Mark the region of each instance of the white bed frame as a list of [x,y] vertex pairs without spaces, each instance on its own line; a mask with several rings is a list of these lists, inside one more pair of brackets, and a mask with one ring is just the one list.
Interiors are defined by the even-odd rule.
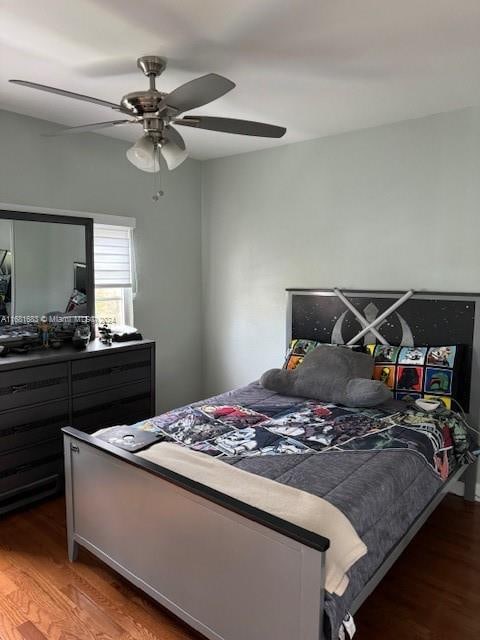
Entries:
[[[325,574],[325,557],[330,543],[327,539],[263,512],[75,429],[65,428],[64,434],[68,551],[70,561],[76,560],[79,546],[84,547],[173,613],[211,640],[322,640],[323,610]],[[375,573],[354,602],[352,612],[356,611],[376,586],[446,494],[465,470],[460,468],[441,488]],[[465,498],[474,499],[476,465],[472,465],[466,473]]]
[[237,503],[155,466],[128,453],[119,451],[97,439],[72,429],[66,429],[64,435],[67,514],[68,554],[71,561],[76,559],[79,545],[83,546],[143,591],[211,640],[317,640],[321,639],[325,552],[328,547],[327,540]]
[[[210,640],[322,640],[325,563],[328,540],[263,513],[170,472],[75,429],[64,429],[68,551],[70,562],[75,560],[81,545]],[[373,590],[462,473],[461,468],[440,490],[389,555],[356,599],[351,610],[353,614]]]

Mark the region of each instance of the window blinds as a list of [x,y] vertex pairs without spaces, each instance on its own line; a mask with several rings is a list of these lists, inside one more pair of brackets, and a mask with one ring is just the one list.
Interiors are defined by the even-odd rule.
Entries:
[[94,256],[95,286],[104,288],[109,287],[132,287],[132,260],[131,229],[119,226],[99,224],[94,224]]

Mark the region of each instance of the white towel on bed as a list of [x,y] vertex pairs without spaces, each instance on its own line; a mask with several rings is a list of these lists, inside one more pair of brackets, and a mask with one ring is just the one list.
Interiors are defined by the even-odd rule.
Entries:
[[353,564],[367,553],[367,548],[357,534],[351,523],[341,511],[324,499],[306,492],[251,473],[237,468],[208,455],[194,451],[176,444],[163,442],[152,446],[136,455],[257,508],[329,539],[330,547],[326,553],[326,591],[342,596],[348,585],[347,572]]

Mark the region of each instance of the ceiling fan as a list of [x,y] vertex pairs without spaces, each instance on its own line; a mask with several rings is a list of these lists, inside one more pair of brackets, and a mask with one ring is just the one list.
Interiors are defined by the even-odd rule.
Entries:
[[179,118],[182,113],[204,105],[219,98],[235,87],[235,83],[219,74],[211,73],[188,82],[167,94],[156,89],[155,80],[166,68],[166,60],[157,56],[142,56],[137,61],[137,65],[149,79],[149,89],[129,93],[122,97],[119,104],[28,81],[12,79],[12,83],[104,106],[130,117],[129,118],[73,127],[61,130],[53,135],[73,134],[93,131],[107,127],[130,124],[142,124],[144,135],[126,153],[128,160],[138,168],[147,172],[159,172],[158,153],[161,153],[169,169],[172,170],[179,166],[188,156],[183,138],[173,125],[186,126],[215,131],[245,135],[278,138],[282,137],[287,130],[283,127],[251,121],[218,117],[189,115]]

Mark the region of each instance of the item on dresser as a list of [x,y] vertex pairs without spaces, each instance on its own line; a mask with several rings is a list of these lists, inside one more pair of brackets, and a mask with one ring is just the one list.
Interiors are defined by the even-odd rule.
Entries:
[[[38,322],[8,325],[6,324],[0,325],[0,356],[4,356],[11,352],[20,353],[26,353],[33,349],[43,348],[51,346],[57,349],[61,347],[63,343],[73,341],[73,337],[78,324],[76,320],[72,318],[64,317],[53,312],[45,315],[38,319]],[[80,325],[89,329],[89,325],[84,324]]]
[[0,344],[3,348],[2,355],[6,355],[11,350],[27,351],[31,348],[40,344],[39,332],[37,326],[32,324],[23,324],[19,325],[2,325],[0,331]]
[[63,344],[62,340],[56,337],[55,334],[54,334],[50,341],[50,346],[54,349],[59,349],[61,348]]
[[87,311],[87,297],[85,293],[74,289],[71,294],[66,306],[65,313],[66,314],[79,316],[86,315]]
[[41,342],[43,348],[49,348],[49,342],[50,334],[52,330],[47,320],[47,316],[42,316],[38,324],[38,331]]
[[112,332],[110,328],[107,324],[105,324],[99,327],[99,329],[100,339],[102,343],[108,346],[112,346]]
[[72,342],[73,346],[77,349],[85,349],[89,343],[91,334],[90,327],[85,324],[79,324],[75,329],[74,333],[72,337]]
[[142,340],[142,336],[140,332],[134,327],[127,325],[115,325],[115,324],[111,326],[112,338],[114,342],[120,342]]

